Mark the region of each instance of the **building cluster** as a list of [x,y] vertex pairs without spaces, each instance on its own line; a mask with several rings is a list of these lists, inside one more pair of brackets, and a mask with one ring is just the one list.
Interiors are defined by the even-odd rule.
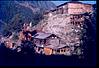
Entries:
[[[78,55],[82,54],[82,50],[80,46],[81,42],[82,34],[81,36],[82,32],[81,31],[83,30],[84,20],[84,13],[88,13],[93,12],[92,9],[92,5],[90,4],[85,4],[78,2],[68,2],[66,3],[65,3],[56,7],[58,8],[54,10],[49,11],[51,12],[45,12],[45,17],[48,17],[47,22],[40,23],[40,25],[38,24],[39,25],[37,29],[37,26],[34,31],[34,28],[33,30],[32,23],[26,24],[26,22],[23,26],[23,27],[22,31],[19,32],[18,37],[19,38],[15,44],[11,41],[10,40],[6,41],[5,45],[9,48],[10,48],[14,47],[14,44],[17,49],[18,46],[21,46],[22,41],[27,41],[25,40],[32,42],[33,46],[32,44],[34,51],[35,49],[35,53],[49,55]],[[22,49],[18,48],[18,52],[22,51],[20,50]],[[60,20],[62,21],[64,22],[60,22]],[[62,30],[63,32],[63,33],[61,32]],[[66,21],[68,20],[69,22]]]
[[69,45],[68,47],[67,45],[62,43],[61,38],[54,34],[48,33],[46,33],[42,31],[35,31],[37,30],[31,31],[27,30],[23,30],[23,32],[20,32],[19,38],[21,41],[24,40],[32,41],[32,42],[34,45],[33,46],[36,53],[48,55],[53,55],[51,54],[58,55],[56,54],[60,55],[58,54],[68,55],[72,55],[72,54],[74,51],[74,47],[70,48],[69,49]]

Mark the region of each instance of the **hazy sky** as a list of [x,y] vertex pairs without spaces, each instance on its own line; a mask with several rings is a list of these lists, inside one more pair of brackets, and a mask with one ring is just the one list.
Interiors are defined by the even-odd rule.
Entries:
[[[62,4],[69,1],[51,1],[57,5],[58,5]],[[96,1],[78,1],[81,2],[91,4],[96,4]]]

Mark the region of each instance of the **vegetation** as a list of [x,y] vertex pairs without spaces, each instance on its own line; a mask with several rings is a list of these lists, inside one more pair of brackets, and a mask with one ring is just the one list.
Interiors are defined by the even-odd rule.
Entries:
[[[39,23],[40,20],[43,19],[43,12],[48,9],[50,10],[50,8],[52,8],[57,7],[51,2],[43,1],[45,2],[41,1],[43,2],[37,1],[33,1],[29,2],[31,1],[27,1],[26,2],[24,1],[20,2],[22,1],[1,1],[0,4],[0,11],[1,9],[0,14],[1,14],[0,17],[0,23],[1,21],[1,20],[5,22],[3,23],[6,23],[3,28],[0,28],[0,31],[3,31],[1,32],[0,33],[4,34],[5,37],[8,33],[13,32],[19,32],[21,30],[23,23],[28,23],[32,22],[32,24],[33,26]],[[26,3],[27,2],[27,4],[29,5],[25,5]],[[0,25],[1,27],[1,22]],[[23,3],[24,5],[22,5]]]
[[6,26],[5,24],[3,34],[5,36],[9,35],[9,33],[15,32],[19,32],[21,30],[24,23],[28,23],[32,22],[32,26],[33,26],[39,23],[40,20],[43,19],[43,15],[39,13],[34,13],[32,18],[31,16],[31,19],[27,18],[29,17],[24,18],[24,16],[20,14],[16,14],[11,20],[9,23],[8,22]]

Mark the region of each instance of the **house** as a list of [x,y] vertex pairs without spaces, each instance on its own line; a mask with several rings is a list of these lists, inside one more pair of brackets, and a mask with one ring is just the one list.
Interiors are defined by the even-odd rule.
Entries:
[[93,9],[92,4],[88,4],[79,2],[73,2],[75,1],[71,2],[67,2],[58,6],[57,7],[57,8],[53,10],[49,10],[51,11],[45,13],[45,15],[51,16],[57,14],[82,14],[87,12],[90,13],[88,12],[93,12]]
[[6,47],[12,49],[13,47],[13,41],[12,40],[8,38],[7,40],[6,38],[5,45]]
[[69,17],[69,19],[67,19],[71,22],[70,23],[79,27],[79,26],[83,26],[83,24],[85,20],[85,15],[83,14],[88,13],[92,13],[93,11],[93,9],[92,4],[88,4],[80,2],[76,2],[72,1],[73,2],[67,2],[58,6],[57,7],[57,8],[53,10],[49,10],[51,11],[45,13],[45,17],[46,15],[45,19],[47,17],[52,18],[50,17],[54,17],[54,15],[62,17],[60,16],[65,15]]
[[53,45],[54,46],[59,45],[59,37],[56,36],[56,35],[48,33],[39,32],[35,34],[34,37],[34,43],[38,46],[42,46],[40,45],[44,46]]
[[[39,32],[33,36],[34,40],[34,44],[36,44],[36,47],[41,49],[45,49],[44,50],[47,48],[45,47],[50,45],[54,46],[58,46],[60,42],[60,38],[53,34],[47,33]],[[51,50],[52,49],[48,49],[46,50]]]
[[42,54],[40,53],[47,55],[53,55],[51,54],[55,55],[58,54],[71,55],[72,53],[71,52],[75,51],[73,50],[75,49],[71,48],[65,44],[62,44],[61,42],[61,38],[53,34],[47,33],[39,32],[33,36],[34,40],[34,44],[36,45],[35,48],[36,53]]

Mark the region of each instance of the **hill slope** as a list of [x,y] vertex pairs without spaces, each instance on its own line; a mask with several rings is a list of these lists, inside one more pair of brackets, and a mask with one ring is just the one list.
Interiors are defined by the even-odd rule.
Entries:
[[[36,25],[42,18],[43,20],[43,12],[45,12],[47,10],[53,9],[57,7],[51,2],[49,1],[0,1],[0,19],[1,21],[0,22],[4,23],[4,22],[8,24],[4,27],[4,30],[9,31],[7,30],[14,31],[19,31],[19,30],[22,26],[23,23],[28,23],[32,21],[33,25]],[[2,27],[0,30],[3,30]]]

